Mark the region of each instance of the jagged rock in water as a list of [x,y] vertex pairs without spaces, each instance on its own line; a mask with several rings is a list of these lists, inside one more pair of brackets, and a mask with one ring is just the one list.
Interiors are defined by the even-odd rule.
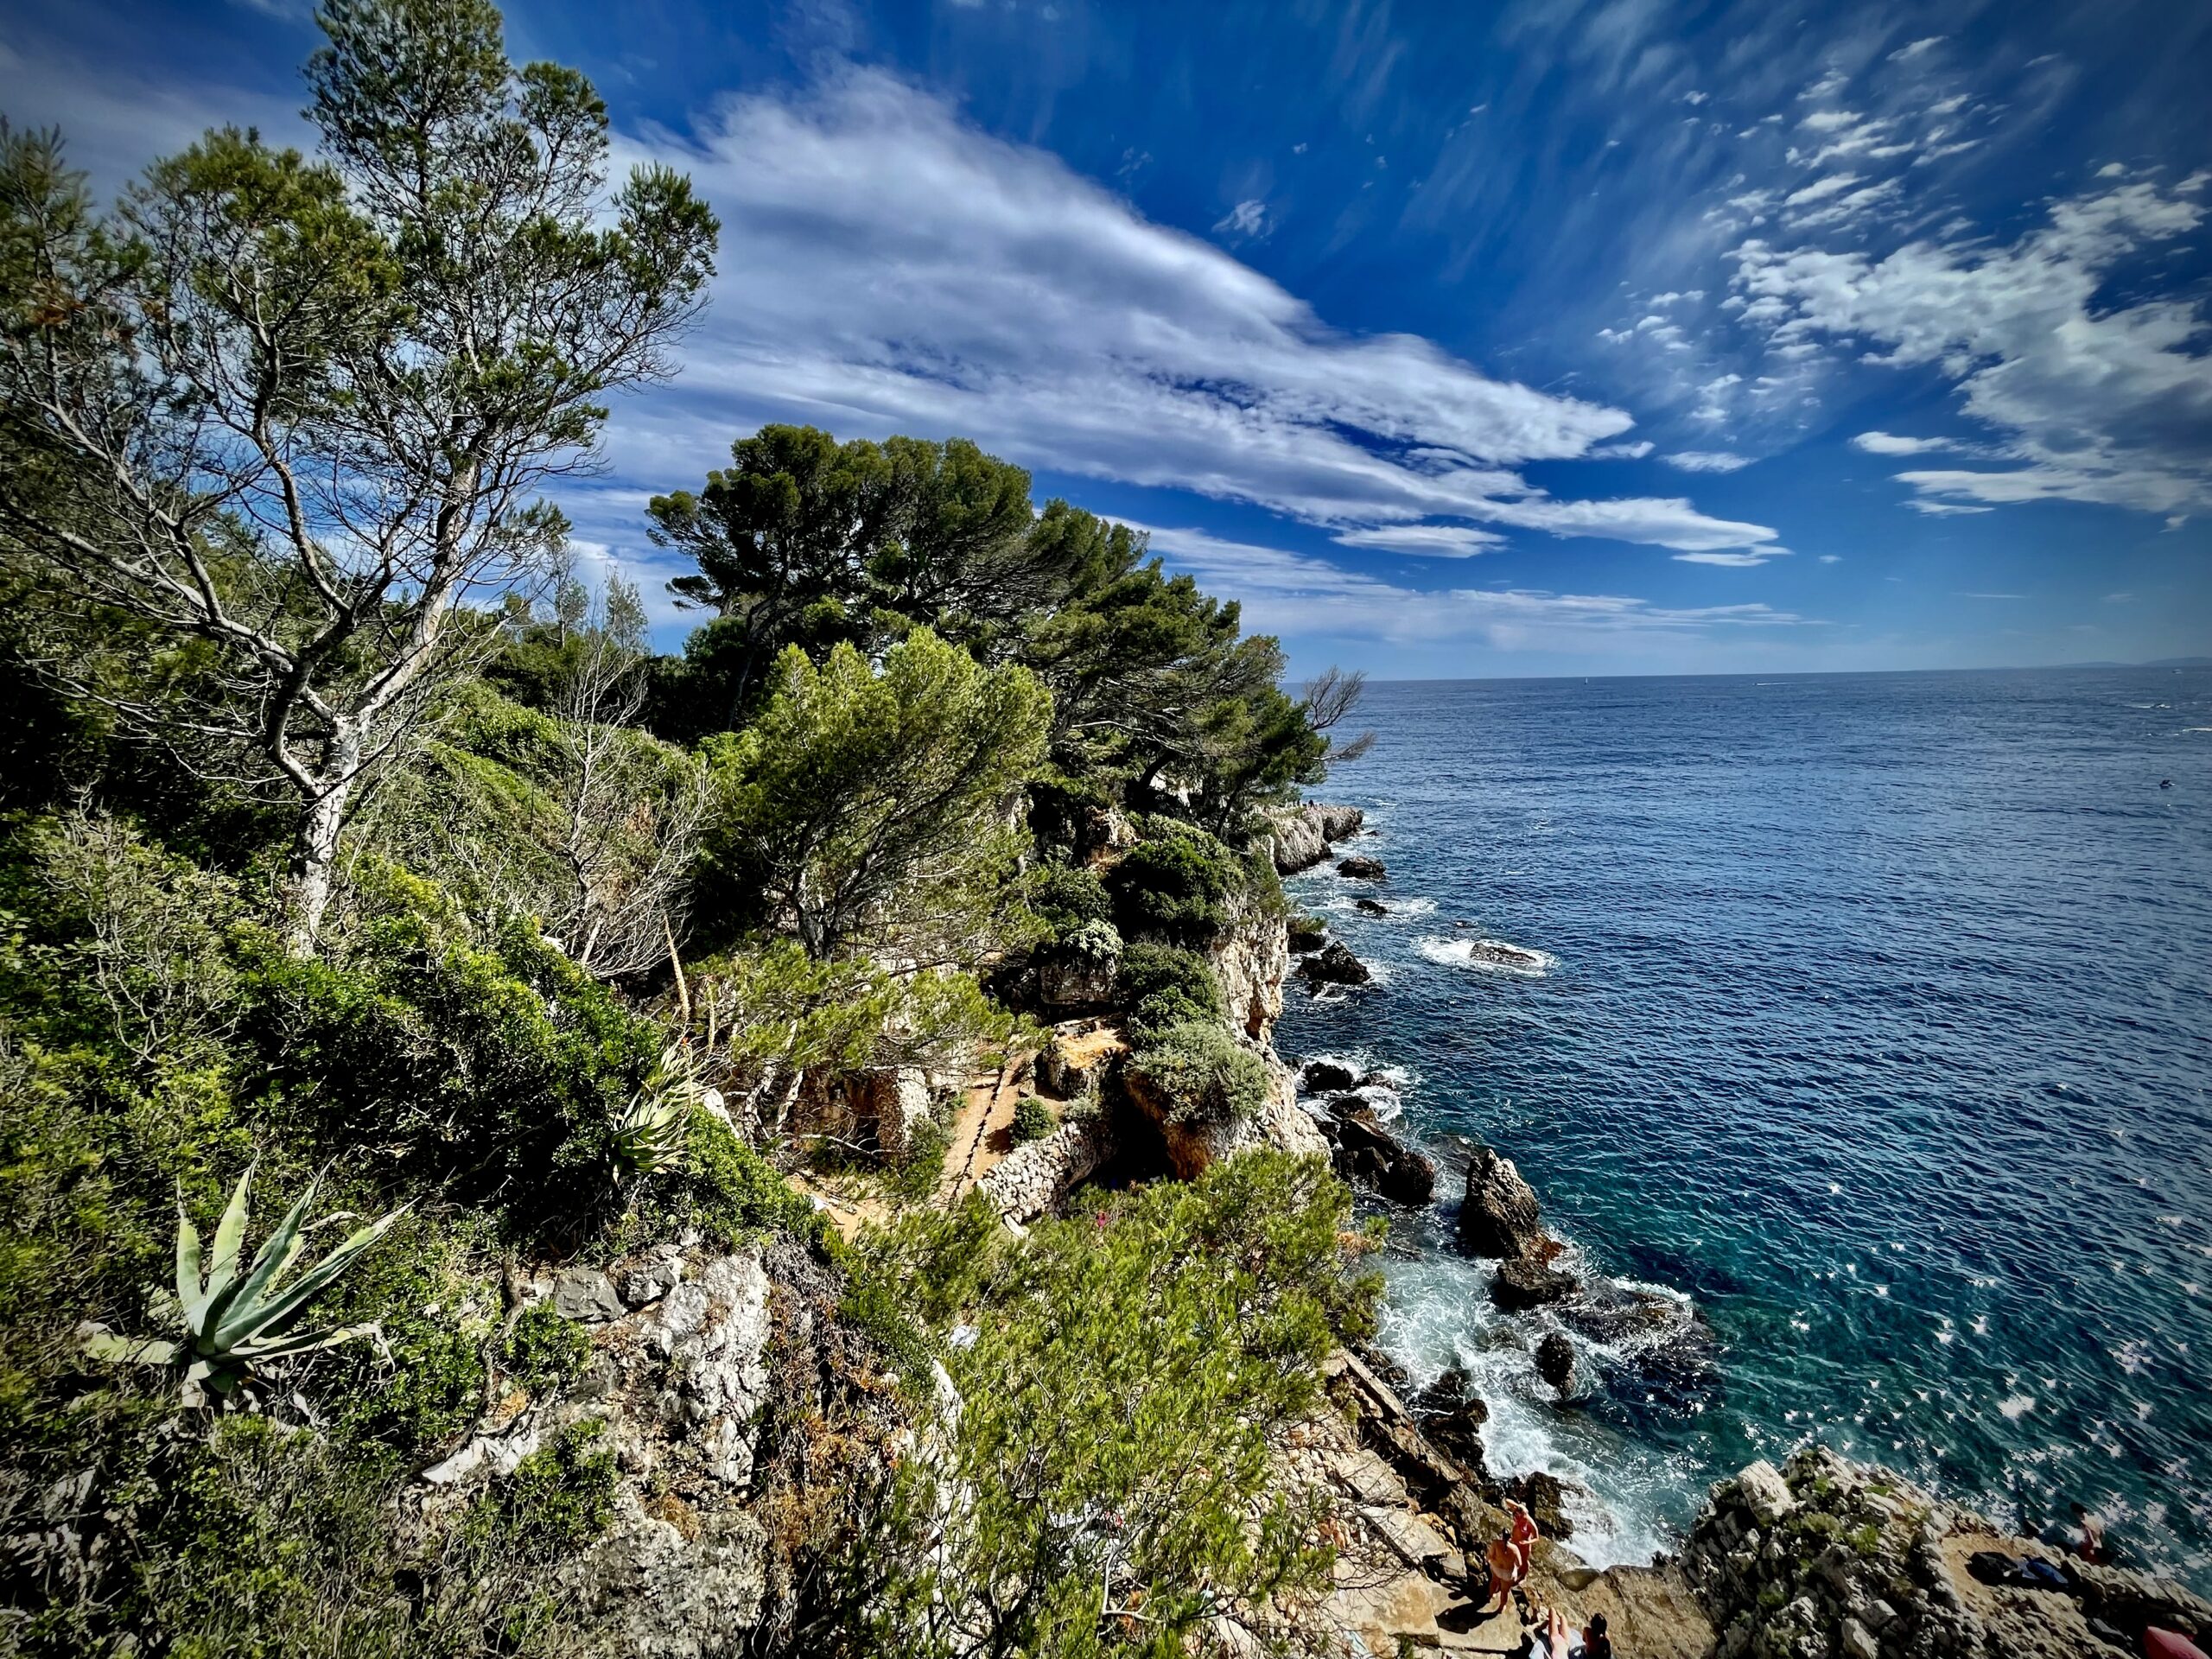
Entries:
[[1358,1084],[1358,1077],[1350,1067],[1332,1059],[1323,1058],[1306,1060],[1301,1069],[1300,1078],[1303,1088],[1310,1093],[1339,1092],[1350,1090]]
[[1388,916],[1390,912],[1388,906],[1370,898],[1362,897],[1356,900],[1356,907],[1363,912],[1380,917]]
[[1295,915],[1287,922],[1287,946],[1293,955],[1306,955],[1321,949],[1327,939],[1326,923],[1323,918],[1309,915]]
[[1458,1243],[1464,1253],[1494,1259],[1521,1257],[1541,1233],[1537,1198],[1512,1161],[1487,1146],[1474,1147],[1466,1173],[1465,1195],[1457,1225]]
[[1367,966],[1340,941],[1332,941],[1318,953],[1302,958],[1297,970],[1299,976],[1312,983],[1364,984],[1372,978]]
[[1338,874],[1348,878],[1373,880],[1384,880],[1387,875],[1387,869],[1381,861],[1369,856],[1355,855],[1339,861],[1336,868]]
[[1564,1300],[1576,1292],[1580,1282],[1573,1274],[1551,1267],[1532,1256],[1518,1256],[1501,1262],[1491,1285],[1491,1299],[1501,1310],[1522,1311]]
[[1436,1166],[1426,1154],[1401,1142],[1381,1124],[1370,1103],[1358,1095],[1342,1095],[1329,1103],[1327,1117],[1319,1123],[1320,1132],[1332,1146],[1334,1165],[1340,1175],[1368,1186],[1394,1202],[1411,1206],[1426,1205],[1434,1197]]
[[1575,1353],[1571,1341],[1560,1332],[1554,1332],[1546,1334],[1538,1343],[1535,1355],[1535,1367],[1540,1376],[1562,1397],[1572,1389],[1575,1366]]
[[1453,1366],[1415,1396],[1412,1405],[1421,1416],[1423,1433],[1463,1465],[1478,1484],[1489,1481],[1482,1431],[1490,1418],[1487,1404],[1475,1391],[1465,1370]]

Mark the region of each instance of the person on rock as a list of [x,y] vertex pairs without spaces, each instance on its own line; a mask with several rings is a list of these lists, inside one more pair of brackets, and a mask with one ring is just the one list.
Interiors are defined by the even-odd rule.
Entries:
[[1582,1631],[1580,1643],[1573,1651],[1569,1659],[1613,1659],[1613,1649],[1608,1630],[1608,1619],[1603,1612],[1593,1615]]
[[2106,1564],[2109,1560],[2103,1521],[2080,1502],[2074,1502],[2069,1507],[2075,1523],[2075,1535],[2072,1547],[2077,1557],[2086,1562],[2095,1564]]
[[1530,1571],[1532,1545],[1539,1534],[1530,1512],[1519,1501],[1509,1498],[1504,1503],[1511,1522],[1507,1535],[1491,1541],[1485,1553],[1493,1590],[1498,1598],[1498,1611],[1503,1612]]

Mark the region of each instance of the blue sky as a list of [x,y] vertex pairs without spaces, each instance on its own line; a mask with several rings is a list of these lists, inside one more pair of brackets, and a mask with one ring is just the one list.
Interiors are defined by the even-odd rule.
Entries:
[[[2165,3],[1834,4],[1081,3],[1081,0],[694,4],[512,6],[511,47],[583,68],[607,97],[626,155],[685,167],[724,220],[721,275],[677,379],[619,404],[599,476],[563,495],[585,551],[655,588],[667,574],[640,529],[646,495],[696,482],[762,420],[806,420],[849,435],[967,435],[1035,471],[1039,490],[1152,528],[1154,547],[1283,638],[1300,671],[1333,660],[1389,677],[1967,666],[2145,658],[2212,652],[2212,7]],[[304,141],[296,70],[315,40],[304,7],[25,4],[0,9],[0,106],[19,123],[58,123],[104,188],[219,119]]]

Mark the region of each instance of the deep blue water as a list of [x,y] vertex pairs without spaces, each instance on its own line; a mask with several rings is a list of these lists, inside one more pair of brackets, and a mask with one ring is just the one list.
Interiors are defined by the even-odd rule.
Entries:
[[[1713,1478],[1812,1438],[1894,1466],[2030,1529],[2054,1522],[2075,1496],[2106,1510],[2122,1548],[2203,1584],[2212,1578],[2212,671],[2065,671],[1940,674],[1377,683],[1360,711],[1381,741],[1322,792],[1366,807],[1390,880],[1375,890],[1320,870],[1288,885],[1370,964],[1382,982],[1328,1001],[1292,988],[1277,1044],[1287,1056],[1354,1052],[1405,1070],[1404,1123],[1433,1144],[1447,1131],[1488,1139],[1518,1161],[1586,1269],[1687,1294],[1713,1335],[1707,1364],[1685,1349],[1585,1344],[1590,1382],[1563,1408],[1533,1378],[1528,1351],[1544,1321],[1491,1314],[1484,1267],[1458,1259],[1446,1241],[1457,1192],[1398,1226],[1384,1343],[1420,1376],[1467,1363],[1491,1397],[1493,1465],[1549,1468],[1589,1486],[1581,1542],[1593,1560],[1636,1559],[1665,1545]],[[1547,952],[1541,975],[1471,967],[1459,942],[1480,937]],[[1394,911],[1372,919],[1351,906],[1370,890]]]

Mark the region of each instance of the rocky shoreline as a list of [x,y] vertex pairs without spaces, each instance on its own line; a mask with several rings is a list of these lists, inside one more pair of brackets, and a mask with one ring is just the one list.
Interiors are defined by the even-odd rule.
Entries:
[[[1505,1529],[1504,1497],[1525,1502],[1543,1528],[1527,1588],[1534,1601],[1561,1610],[1578,1630],[1592,1613],[1606,1614],[1617,1653],[1671,1659],[2081,1659],[2141,1652],[2144,1630],[2160,1628],[2200,1642],[2212,1637],[2212,1606],[2172,1580],[2070,1560],[1885,1470],[1808,1446],[1780,1469],[1760,1463],[1713,1487],[1679,1552],[1643,1566],[1593,1569],[1573,1553],[1559,1483],[1544,1475],[1501,1475],[1487,1467],[1481,1436],[1488,1409],[1455,1372],[1406,1401],[1404,1376],[1381,1354],[1345,1352],[1333,1363],[1332,1391],[1349,1425],[1349,1440],[1320,1425],[1288,1459],[1289,1477],[1331,1493],[1345,1563],[1329,1618],[1367,1651],[1516,1652],[1522,1632],[1517,1617],[1476,1618],[1488,1597],[1481,1551]],[[1579,1372],[1577,1344],[1642,1333],[1697,1356],[1710,1350],[1710,1335],[1687,1304],[1569,1268],[1565,1245],[1545,1231],[1535,1194],[1510,1157],[1456,1136],[1446,1154],[1462,1197],[1453,1232],[1462,1254],[1494,1262],[1489,1299],[1508,1313],[1550,1308],[1560,1324],[1537,1343],[1538,1373],[1564,1397]],[[1438,1159],[1392,1132],[1361,1091],[1382,1080],[1325,1055],[1306,1059],[1297,1080],[1340,1176],[1396,1206],[1427,1207],[1444,1182]],[[1284,874],[1317,868],[1364,823],[1355,809],[1303,807],[1278,823],[1274,855]],[[1368,970],[1317,918],[1303,918],[1299,976],[1314,986],[1365,983]],[[1355,855],[1338,861],[1338,874],[1363,884],[1387,878],[1381,861]],[[2049,1564],[2034,1585],[1984,1581],[2030,1560]],[[1387,915],[1381,901],[1361,898],[1362,910]]]

